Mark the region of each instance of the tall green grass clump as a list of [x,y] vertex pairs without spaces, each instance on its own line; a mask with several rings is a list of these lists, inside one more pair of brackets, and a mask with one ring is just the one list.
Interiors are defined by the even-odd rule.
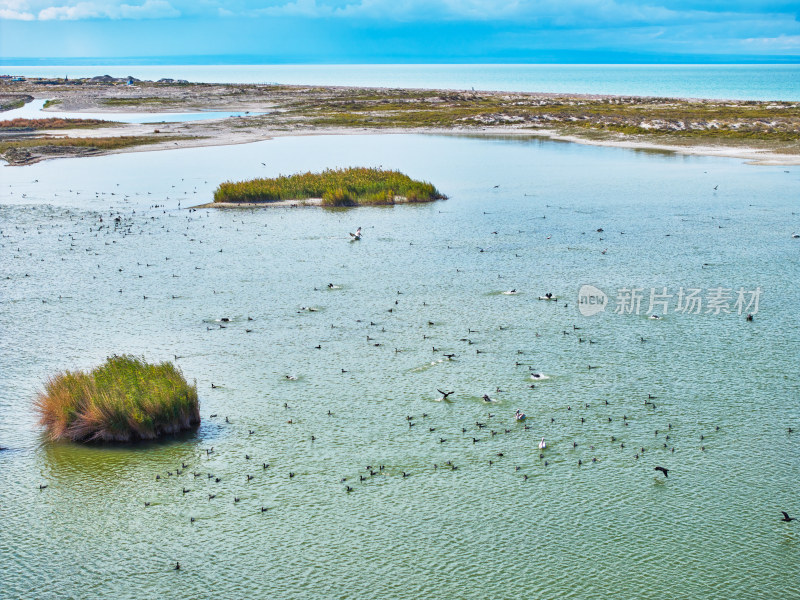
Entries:
[[323,206],[389,205],[398,202],[425,202],[447,198],[430,183],[414,180],[398,171],[359,167],[342,169],[328,169],[320,173],[306,173],[245,181],[222,183],[214,193],[214,202],[253,203],[266,203],[283,200],[302,200],[321,197]]
[[152,365],[139,358],[127,355],[115,356],[107,358],[105,363],[88,372],[80,371],[66,371],[49,378],[34,404],[40,416],[40,424],[46,427],[48,437],[52,440],[125,442],[139,440],[149,440],[197,427],[200,422],[199,407],[196,385],[189,385],[179,370],[170,361]]

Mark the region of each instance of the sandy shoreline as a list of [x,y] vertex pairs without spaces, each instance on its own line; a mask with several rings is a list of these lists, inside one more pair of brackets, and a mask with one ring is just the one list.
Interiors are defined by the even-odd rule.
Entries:
[[[782,123],[780,142],[764,134],[763,139],[727,139],[715,144],[716,121],[702,120],[708,135],[684,136],[627,133],[631,116],[652,113],[650,122],[639,121],[637,132],[653,127],[684,127],[663,119],[658,110],[680,108],[690,100],[639,99],[596,95],[514,94],[499,92],[460,92],[331,87],[215,85],[144,85],[140,86],[102,85],[69,86],[1,85],[0,94],[4,99],[12,97],[59,100],[49,111],[73,113],[76,119],[83,113],[146,113],[167,121],[170,112],[231,111],[262,113],[257,115],[190,121],[141,124],[115,124],[108,127],[35,131],[20,136],[22,148],[2,155],[10,165],[25,165],[52,158],[244,144],[288,136],[410,134],[492,137],[503,136],[541,138],[588,145],[742,159],[753,165],[800,165],[800,137],[793,134],[799,118],[792,112]],[[604,115],[595,128],[574,125],[576,116],[560,119],[551,114],[588,103],[584,119],[595,119],[599,106],[613,116]],[[110,149],[85,147],[92,139],[134,137],[148,138],[146,144]],[[746,102],[722,107],[734,114],[733,131],[744,122],[749,126],[763,127],[755,117],[746,123]],[[686,110],[719,110],[710,100],[686,105]],[[535,113],[519,115],[515,107],[521,104]],[[69,139],[82,138],[83,148],[69,146]],[[434,127],[424,123],[431,113],[439,118]],[[14,138],[4,133],[0,143],[14,144]],[[779,106],[776,115],[787,115],[786,106]],[[800,105],[789,104],[789,110],[797,112]],[[763,103],[762,111],[771,109],[773,104]],[[490,108],[476,110],[489,102]],[[622,125],[608,122],[616,118]],[[158,137],[171,137],[162,143]]]

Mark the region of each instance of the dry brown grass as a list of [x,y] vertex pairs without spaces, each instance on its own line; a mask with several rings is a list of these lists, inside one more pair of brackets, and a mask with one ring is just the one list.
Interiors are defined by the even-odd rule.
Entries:
[[88,372],[78,371],[66,371],[49,378],[35,402],[35,407],[40,416],[40,424],[46,428],[48,437],[52,440],[125,442],[137,440],[149,440],[197,427],[200,419],[196,386],[188,384],[178,369],[171,363],[150,364],[135,356],[114,356],[108,358],[104,364]]

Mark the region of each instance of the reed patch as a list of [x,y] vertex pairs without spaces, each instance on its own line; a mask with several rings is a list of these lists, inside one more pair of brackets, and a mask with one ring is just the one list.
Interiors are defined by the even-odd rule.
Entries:
[[128,355],[116,356],[107,358],[105,363],[89,371],[64,371],[49,378],[35,400],[35,407],[49,439],[54,441],[67,440],[75,442],[109,441],[122,442],[154,439],[197,427],[200,422],[199,406],[196,385],[188,383],[177,367],[171,362],[152,364],[143,359]]
[[359,167],[342,169],[328,169],[320,173],[305,173],[273,178],[263,178],[244,181],[222,183],[214,193],[214,203],[266,203],[287,200],[303,200],[320,197],[322,206],[337,207],[368,205],[391,205],[396,203],[427,202],[447,198],[430,183],[415,180],[398,171]]

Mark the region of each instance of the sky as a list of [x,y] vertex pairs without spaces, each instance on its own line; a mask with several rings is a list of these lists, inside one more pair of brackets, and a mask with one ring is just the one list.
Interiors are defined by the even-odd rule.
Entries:
[[0,63],[57,61],[135,59],[139,62],[226,63],[692,63],[800,62],[800,0],[647,0],[640,2],[625,0],[258,0],[0,0]]

